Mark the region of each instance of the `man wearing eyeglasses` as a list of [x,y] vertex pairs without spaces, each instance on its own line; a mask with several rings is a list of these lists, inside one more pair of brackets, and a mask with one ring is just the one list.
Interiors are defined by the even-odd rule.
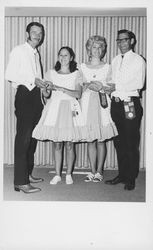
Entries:
[[124,190],[133,190],[135,187],[135,181],[138,175],[139,171],[139,148],[140,134],[139,132],[141,120],[143,114],[143,110],[140,101],[139,91],[143,88],[144,84],[145,76],[145,62],[143,58],[139,55],[134,52],[134,48],[136,44],[136,38],[134,33],[130,31],[124,29],[118,31],[117,40],[117,45],[121,53],[115,57],[112,61],[111,68],[111,80],[115,85],[115,91],[111,93],[112,98],[111,111],[112,118],[114,121],[118,130],[118,136],[114,138],[114,145],[116,149],[117,154],[118,166],[118,176],[111,180],[106,180],[105,182],[106,184],[115,185],[119,183],[124,183]]

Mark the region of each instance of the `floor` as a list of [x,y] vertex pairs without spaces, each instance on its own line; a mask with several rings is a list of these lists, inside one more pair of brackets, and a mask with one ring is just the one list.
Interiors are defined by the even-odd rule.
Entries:
[[[106,185],[103,181],[99,183],[94,183],[92,182],[88,183],[84,182],[85,172],[79,170],[75,170],[73,175],[74,183],[73,185],[65,185],[65,172],[63,170],[62,181],[56,185],[50,185],[49,183],[52,177],[55,175],[54,170],[47,167],[39,168],[41,167],[36,167],[33,172],[34,176],[39,177],[37,176],[44,178],[44,182],[40,183],[34,186],[38,186],[41,188],[41,192],[32,194],[25,194],[22,192],[15,192],[13,186],[13,167],[5,166],[4,169],[4,178],[3,185],[4,183],[3,196],[3,200],[6,201],[62,201],[87,202],[85,201],[92,202],[145,202],[145,171],[141,170],[138,177],[136,181],[136,187],[133,191],[128,191],[124,190],[124,184],[119,184],[114,186]],[[117,174],[117,170],[104,170],[104,180],[111,178],[114,178]]]

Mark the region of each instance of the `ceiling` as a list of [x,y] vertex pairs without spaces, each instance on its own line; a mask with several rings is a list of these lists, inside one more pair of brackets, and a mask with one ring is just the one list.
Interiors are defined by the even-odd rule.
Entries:
[[147,9],[145,8],[98,8],[70,7],[5,7],[5,16],[146,16]]

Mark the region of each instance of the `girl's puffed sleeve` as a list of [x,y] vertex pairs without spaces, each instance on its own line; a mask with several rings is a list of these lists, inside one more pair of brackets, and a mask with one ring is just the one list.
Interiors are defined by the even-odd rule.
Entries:
[[79,83],[82,87],[83,85],[83,83],[87,82],[87,80],[84,75],[82,70],[81,65],[78,65],[78,69],[80,76],[79,75],[80,83]]
[[81,71],[79,70],[77,71],[76,84],[77,84],[81,86],[83,86],[83,75]]

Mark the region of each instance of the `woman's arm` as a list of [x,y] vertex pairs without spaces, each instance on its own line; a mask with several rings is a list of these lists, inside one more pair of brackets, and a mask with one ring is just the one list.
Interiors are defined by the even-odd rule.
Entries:
[[100,81],[91,81],[89,86],[88,87],[89,89],[93,91],[98,92],[101,90],[102,90],[103,86],[102,82]]
[[[69,89],[67,88],[61,87],[52,83],[53,82],[47,81],[45,82],[46,86],[46,89],[51,92],[54,91],[59,90],[57,91],[62,91],[62,92],[67,94],[73,97],[78,98],[79,98],[78,95],[79,97],[79,93],[78,89],[74,90]],[[44,90],[44,94],[46,94],[45,88]]]
[[115,84],[113,83],[107,83],[107,85],[103,85],[100,81],[91,81],[91,82],[88,88],[93,91],[97,92],[102,91],[108,94],[108,95],[112,93],[114,90],[115,92]]
[[68,94],[68,95],[78,99],[82,98],[81,97],[82,92],[81,89],[77,89],[77,88],[74,90],[69,89],[62,87],[58,87],[57,90],[62,91],[64,93]]
[[[49,81],[47,81],[45,82],[47,87],[46,89],[50,91],[50,92],[58,90],[58,91],[62,91],[62,92],[67,94],[75,98],[80,98],[81,96],[81,89],[80,91],[81,86],[80,85],[80,89],[77,85],[76,88],[77,89],[73,90],[66,88],[58,86]],[[45,88],[44,90],[44,94],[46,94],[45,92]]]
[[109,95],[113,92],[115,91],[115,84],[113,83],[107,83],[107,86],[103,86],[103,88],[104,92],[108,94]]
[[80,99],[82,94],[82,85],[81,87],[82,82],[82,78],[80,73],[78,70],[75,82],[75,90],[72,90],[67,88],[61,87],[54,85],[56,89],[57,90],[62,91],[64,93],[68,94],[68,95],[78,99]]

